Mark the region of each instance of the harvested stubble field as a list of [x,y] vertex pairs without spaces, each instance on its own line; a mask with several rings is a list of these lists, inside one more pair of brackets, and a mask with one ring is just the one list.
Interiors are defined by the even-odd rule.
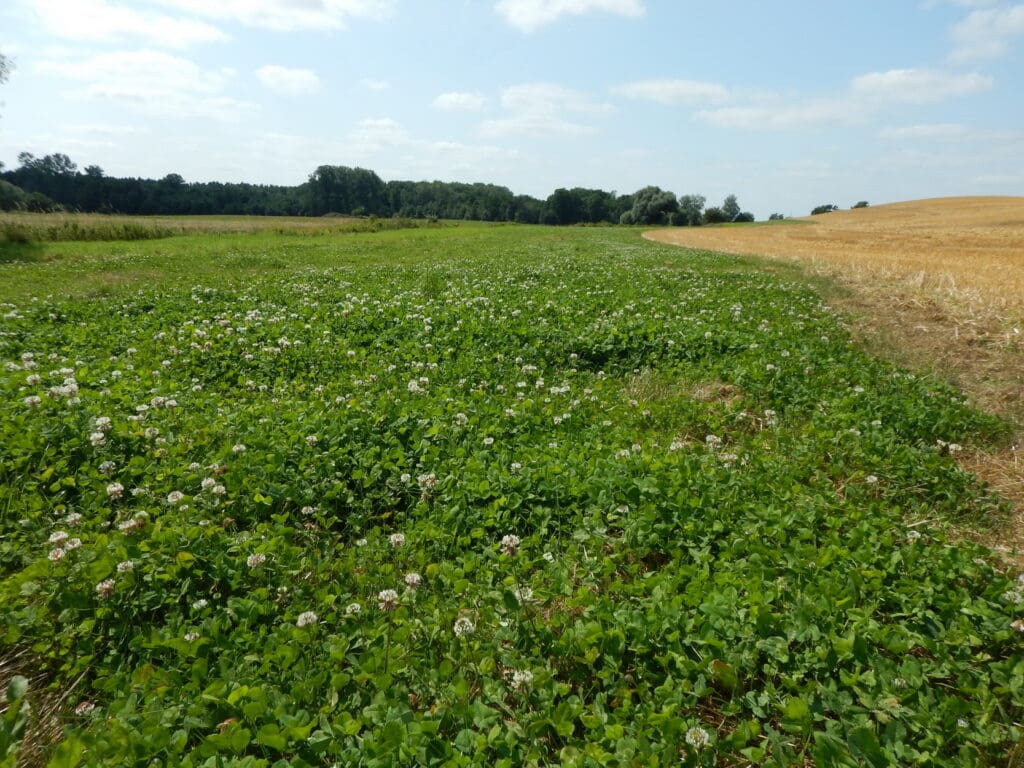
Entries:
[[992,544],[1019,547],[1024,539],[1024,465],[1019,454],[1024,425],[1024,197],[957,197],[901,202],[762,225],[672,229],[648,233],[647,237],[662,242],[729,253],[758,255],[795,263],[827,277],[847,290],[828,297],[853,320],[853,330],[873,347],[900,363],[937,372],[968,393],[980,407],[1012,420],[1018,434],[1003,451],[969,452],[962,463],[998,488],[1017,508],[1016,524]]

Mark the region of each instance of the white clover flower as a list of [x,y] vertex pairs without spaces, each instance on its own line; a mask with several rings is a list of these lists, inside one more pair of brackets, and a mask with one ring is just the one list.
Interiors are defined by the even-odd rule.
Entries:
[[249,568],[254,570],[259,568],[264,565],[267,559],[266,555],[262,553],[252,553],[247,558],[246,563]]
[[296,627],[303,628],[315,625],[319,622],[319,618],[315,612],[311,611],[305,611],[298,616],[296,620]]
[[867,475],[865,478],[865,482],[869,484],[876,484],[879,482],[879,478],[874,475]]
[[85,717],[95,710],[96,706],[92,701],[81,701],[75,708],[75,715]]
[[528,670],[517,670],[512,670],[511,681],[513,689],[521,693],[527,691],[531,687],[534,677],[533,673]]
[[179,502],[184,498],[184,494],[179,491],[171,491],[166,498],[168,504],[175,504]]
[[521,539],[517,536],[513,534],[507,534],[502,537],[500,544],[502,552],[507,555],[512,556],[516,553],[521,543]]
[[81,522],[83,518],[81,514],[76,512],[74,512],[67,515],[64,519],[65,523],[72,527],[78,526]]
[[519,605],[525,605],[533,601],[534,597],[532,588],[528,586],[515,587],[514,594]]
[[116,469],[116,463],[112,461],[108,460],[101,463],[98,468],[99,472],[104,475],[108,475],[113,474]]
[[191,631],[186,633],[183,638],[186,642],[191,643],[197,640],[201,637],[200,633],[195,631]]
[[120,562],[116,565],[116,571],[119,573],[125,573],[133,571],[135,566],[134,562],[131,560],[128,560]]
[[209,604],[208,600],[204,598],[196,599],[192,604],[192,609],[198,611],[205,609]]
[[412,477],[410,473],[402,473],[399,478],[401,483],[406,484],[410,482]]
[[69,534],[65,531],[61,530],[57,530],[50,535],[48,539],[48,543],[55,544],[59,544],[65,541],[69,538]]
[[90,442],[93,447],[99,447],[105,444],[106,440],[106,435],[100,431],[90,433],[89,438]]
[[67,554],[66,550],[60,547],[56,547],[48,553],[48,559],[53,562],[57,562],[64,558]]
[[394,610],[398,604],[399,595],[394,589],[387,589],[379,592],[377,597],[380,610],[385,611]]
[[550,563],[555,561],[555,555],[549,551],[545,551],[542,556],[544,560]]
[[104,599],[108,598],[113,594],[115,586],[115,580],[109,578],[100,582],[96,585],[95,590],[99,596]]
[[241,443],[233,445],[232,450],[235,454],[247,452],[247,446]]
[[355,545],[358,547],[364,547],[368,544],[368,540],[365,538],[360,538],[355,541]]
[[115,482],[108,485],[106,489],[108,497],[115,499],[121,499],[124,489],[123,485]]
[[469,422],[468,416],[464,413],[459,412],[455,416],[455,422],[460,426],[465,426]]
[[225,494],[227,490],[225,486],[220,484],[218,484],[213,486],[211,490],[212,493],[217,496],[221,496]]
[[490,436],[486,436],[488,437],[484,437],[482,441],[485,446],[489,446],[493,444],[494,442],[494,438]]
[[689,745],[698,750],[702,749],[708,745],[710,740],[709,734],[703,727],[695,726],[688,729],[685,735],[685,740]]
[[83,542],[80,538],[69,538],[63,545],[64,549],[70,551],[81,547]]
[[422,581],[421,575],[415,572],[410,572],[404,576],[404,581],[408,588],[415,589],[421,585]]
[[432,473],[418,475],[417,482],[420,488],[426,490],[435,487],[437,484],[436,474]]
[[389,536],[389,541],[390,545],[394,548],[400,548],[406,543],[406,539],[403,533],[396,533]]
[[362,609],[360,604],[358,602],[354,602],[347,605],[345,609],[345,616],[355,616],[360,614]]
[[24,398],[23,402],[27,407],[31,408],[35,408],[39,406],[42,401],[42,397],[32,395]]
[[465,616],[461,616],[454,622],[453,630],[456,637],[462,638],[470,636],[474,633],[476,628],[472,620]]

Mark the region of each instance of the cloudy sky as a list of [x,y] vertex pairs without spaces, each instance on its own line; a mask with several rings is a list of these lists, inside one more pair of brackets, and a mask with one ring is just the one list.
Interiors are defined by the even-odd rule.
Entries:
[[761,219],[775,211],[800,216],[819,203],[851,204],[959,194],[1024,194],[1024,4],[999,0],[800,0],[715,2],[686,0],[3,0],[0,9],[0,48],[17,66],[0,93],[0,160],[12,168],[19,152],[66,153],[82,167],[96,163],[110,175],[160,177],[175,171],[188,179],[298,184],[320,163],[374,168],[383,178],[494,182],[542,198],[558,187],[587,186],[628,193],[651,183],[678,193],[702,193],[714,204],[731,192]]

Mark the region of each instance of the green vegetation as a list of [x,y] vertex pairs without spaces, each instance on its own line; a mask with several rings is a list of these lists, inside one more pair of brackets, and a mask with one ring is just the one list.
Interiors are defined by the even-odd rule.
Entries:
[[[949,536],[950,525],[997,520],[1006,510],[950,457],[963,444],[1000,440],[1005,429],[943,384],[892,367],[855,348],[836,317],[807,284],[764,272],[755,261],[650,244],[628,229],[463,226],[310,238],[261,233],[186,236],[126,243],[44,243],[37,258],[0,264],[0,597],[5,607],[0,657],[30,658],[47,680],[17,697],[63,700],[61,743],[20,747],[39,764],[140,766],[519,765],[996,766],[1019,741],[1024,691],[1024,587],[987,549]],[[0,746],[26,728],[19,705],[0,727]]]
[[829,203],[831,204],[825,204],[814,207],[811,212],[811,215],[818,215],[826,213],[833,212],[839,210],[839,206]]
[[[109,177],[97,166],[87,166],[82,172],[66,154],[56,153],[38,158],[30,153],[20,153],[18,169],[0,173],[0,210],[43,212],[68,211],[92,213],[161,216],[241,214],[259,216],[373,216],[387,218],[444,219],[555,225],[596,224],[669,224],[692,227],[706,222],[702,214],[705,198],[699,195],[684,195],[677,199],[674,193],[648,186],[631,195],[586,188],[558,188],[543,201],[526,195],[515,195],[507,188],[493,184],[432,181],[383,181],[372,169],[320,165],[303,184],[293,186],[186,182],[180,174],[170,174],[159,180]],[[754,220],[753,214],[741,212],[735,195],[728,195],[711,223]]]

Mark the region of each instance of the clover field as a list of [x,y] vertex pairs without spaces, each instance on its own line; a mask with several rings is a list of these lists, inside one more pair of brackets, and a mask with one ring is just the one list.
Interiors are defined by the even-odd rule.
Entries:
[[[956,535],[959,525],[998,520],[1004,506],[954,461],[958,446],[997,443],[1006,429],[941,382],[895,368],[856,346],[818,292],[796,272],[767,271],[753,261],[643,242],[636,230],[467,226],[336,236],[217,233],[132,243],[58,243],[0,264],[0,655],[18,661],[31,687],[10,691],[0,743],[43,766],[530,765],[1001,766],[1021,743],[1024,696],[1024,583],[987,550]],[[59,724],[45,741],[24,702],[56,701]]]

